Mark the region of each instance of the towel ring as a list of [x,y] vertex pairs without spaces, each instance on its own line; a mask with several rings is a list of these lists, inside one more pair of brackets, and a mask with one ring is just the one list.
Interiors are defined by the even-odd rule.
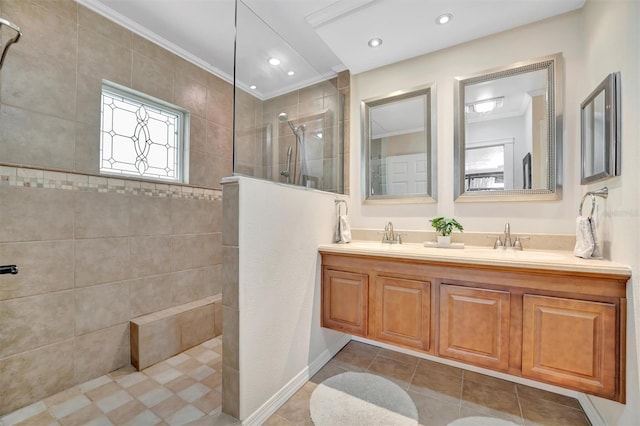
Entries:
[[595,197],[594,195],[590,193],[586,193],[583,197],[580,206],[579,211],[579,215],[582,216],[582,211],[583,205],[587,197],[587,196],[591,196],[592,205],[591,206],[591,211],[589,215],[588,214],[588,219],[590,220],[592,219],[596,204]]
[[580,204],[579,215],[582,216],[582,211],[583,205],[587,197],[591,196],[592,205],[590,215],[589,213],[588,219],[591,220],[596,206],[596,196],[603,198],[608,198],[608,187],[604,187],[600,189],[595,191],[590,191],[585,193]]
[[341,213],[341,205],[344,204],[345,206],[345,215],[348,215],[348,202],[347,204],[346,200],[336,199],[335,202],[337,209],[338,215],[342,214]]

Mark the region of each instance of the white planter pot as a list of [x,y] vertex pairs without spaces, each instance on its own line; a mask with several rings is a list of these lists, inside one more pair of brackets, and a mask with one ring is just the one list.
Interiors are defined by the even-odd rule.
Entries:
[[444,236],[438,235],[437,238],[438,244],[443,245],[450,245],[451,243],[451,237],[449,236]]

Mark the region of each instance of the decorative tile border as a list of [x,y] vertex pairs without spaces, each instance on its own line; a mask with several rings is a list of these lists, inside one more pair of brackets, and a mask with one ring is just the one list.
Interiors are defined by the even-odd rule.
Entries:
[[21,167],[7,166],[0,166],[0,186],[26,187],[56,189],[90,192],[112,193],[147,196],[167,198],[179,198],[209,200],[222,200],[222,191],[206,188],[181,185],[158,183],[109,177],[60,172]]

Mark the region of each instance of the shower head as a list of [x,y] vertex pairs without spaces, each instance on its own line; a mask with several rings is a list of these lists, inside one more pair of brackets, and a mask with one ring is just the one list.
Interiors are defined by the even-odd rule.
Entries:
[[306,127],[306,126],[302,125],[296,126],[293,123],[289,118],[288,114],[285,112],[281,112],[278,116],[279,121],[282,122],[287,122],[289,126],[293,132],[296,137],[299,137],[298,132],[300,129],[303,133]]

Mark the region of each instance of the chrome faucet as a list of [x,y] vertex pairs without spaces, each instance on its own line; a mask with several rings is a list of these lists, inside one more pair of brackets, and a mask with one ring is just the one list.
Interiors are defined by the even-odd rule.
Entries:
[[402,244],[401,233],[393,231],[395,230],[391,221],[386,224],[383,234],[382,243],[395,244]]
[[510,224],[508,222],[505,224],[504,235],[504,247],[508,249],[509,248],[513,247],[511,240]]
[[[486,238],[496,238],[493,248],[503,250],[507,249],[516,250],[523,250],[523,248],[521,240],[526,240],[531,237],[525,236],[516,236],[514,241],[512,243],[512,238],[510,228],[510,223],[507,222],[505,225],[504,232],[504,236],[496,235],[491,235]],[[503,243],[502,237],[504,237],[504,241]]]

